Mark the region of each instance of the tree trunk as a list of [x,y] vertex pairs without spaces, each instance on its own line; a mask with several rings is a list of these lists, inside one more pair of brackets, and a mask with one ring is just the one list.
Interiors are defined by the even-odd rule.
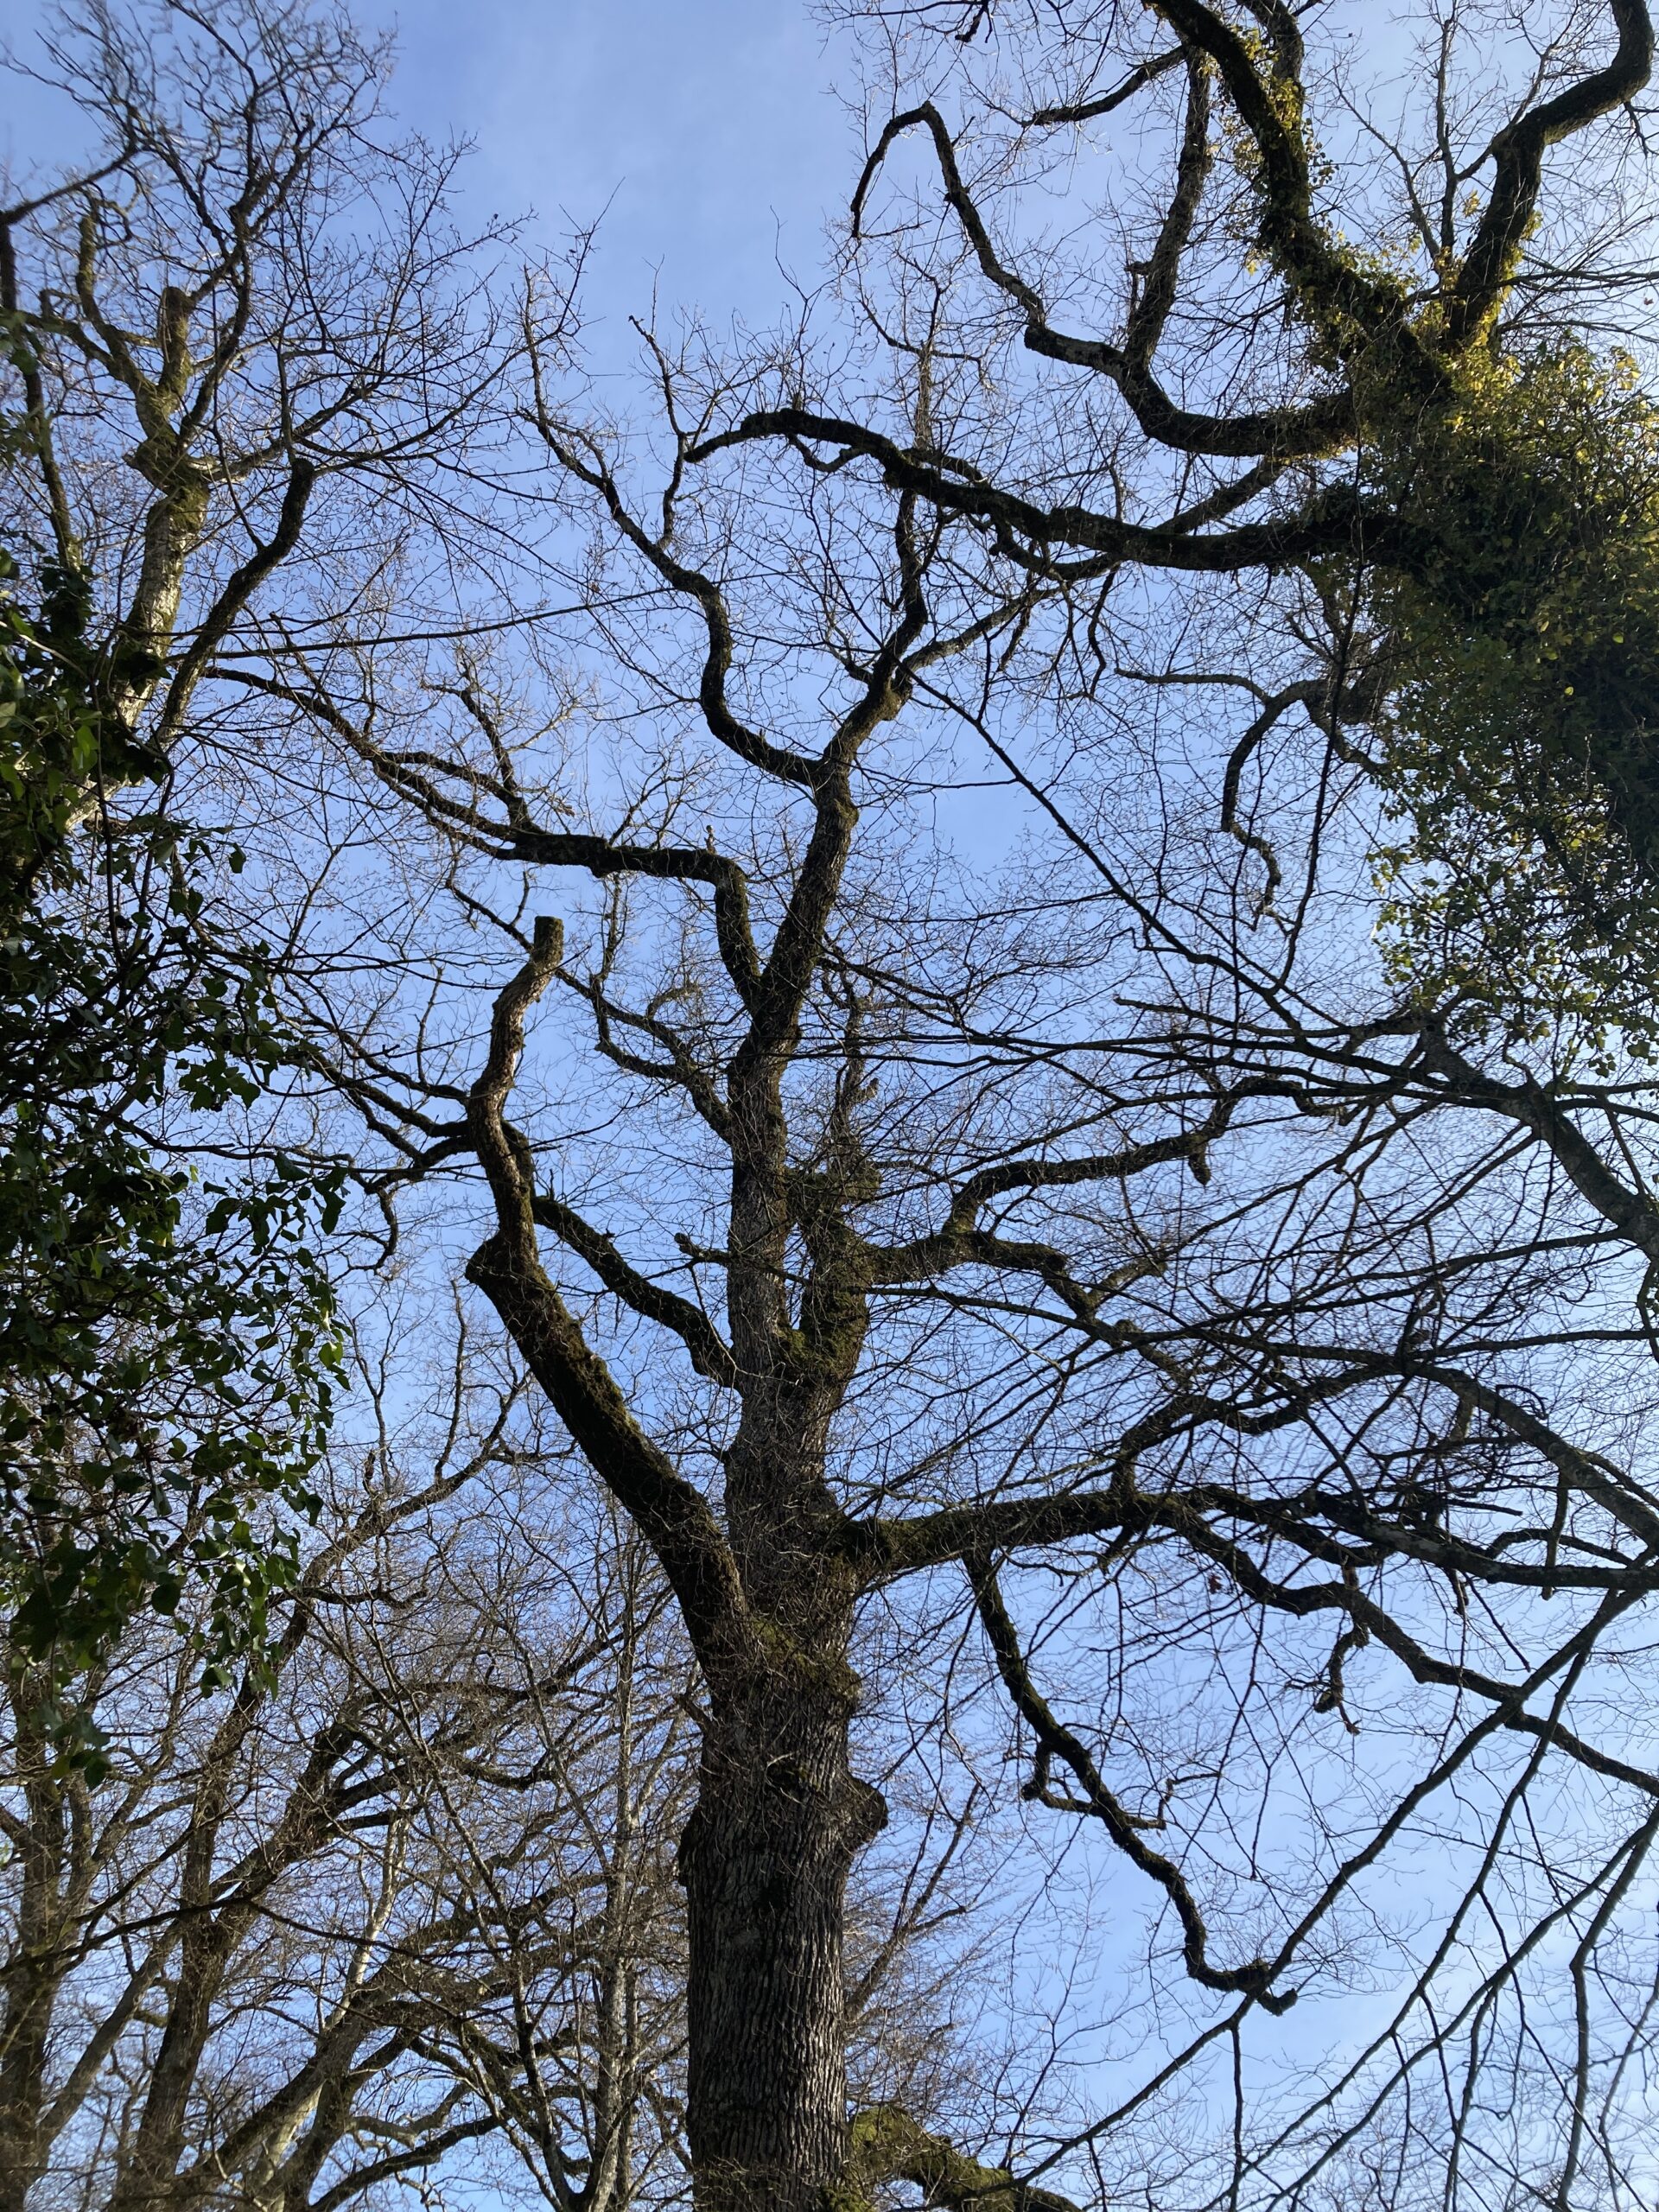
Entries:
[[3,2006],[0,2008],[0,2212],[24,2212],[27,2198],[44,2170],[46,2145],[42,2133],[48,2057],[55,2007],[72,1953],[62,1941],[79,1902],[69,1887],[70,1827],[64,1786],[53,1775],[39,1711],[47,1693],[44,1677],[18,1665],[14,1655],[10,1669],[10,1695],[16,1733],[16,1771],[22,1776],[27,1821],[18,1844],[22,1891],[15,1934],[3,1958]]
[[705,1735],[699,1799],[682,1840],[679,1866],[687,1891],[690,1946],[688,2126],[698,2212],[816,2212],[823,2190],[841,2177],[847,2143],[843,1951],[845,1885],[854,1857],[886,1821],[880,1795],[851,1775],[847,1739],[857,1684],[844,1661],[814,1662],[791,1650],[764,1680],[714,1694],[715,1713]]

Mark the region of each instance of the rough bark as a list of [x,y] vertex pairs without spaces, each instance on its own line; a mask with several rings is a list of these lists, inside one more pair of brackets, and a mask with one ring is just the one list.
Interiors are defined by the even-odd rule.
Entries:
[[806,2212],[842,2171],[846,2152],[846,2082],[842,1967],[845,1885],[856,1852],[880,1830],[886,1815],[878,1794],[851,1774],[847,1737],[857,1687],[844,1662],[781,1654],[777,1671],[724,1698],[705,1737],[700,1799],[682,1840],[680,1863],[689,1903],[690,2134],[700,2212]]
[[944,2208],[946,2212],[1077,2212],[1071,2200],[1016,2177],[1007,2169],[988,2167],[961,2152],[945,2139],[925,2130],[899,2107],[884,2104],[860,2114],[852,2125],[848,2166],[843,2182],[826,2195],[823,2212],[870,2212],[870,2191],[887,2183],[900,2180],[925,2191],[926,2204]]

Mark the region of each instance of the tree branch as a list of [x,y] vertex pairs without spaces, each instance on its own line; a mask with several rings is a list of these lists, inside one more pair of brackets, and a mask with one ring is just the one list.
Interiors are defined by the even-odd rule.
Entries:
[[607,1364],[592,1351],[541,1263],[536,1239],[536,1198],[529,1147],[505,1116],[523,1046],[525,1016],[547,988],[562,959],[562,932],[556,921],[537,919],[531,956],[495,1001],[488,1056],[469,1096],[468,1123],[495,1202],[498,1228],[471,1256],[467,1277],[486,1294],[575,1441],[652,1546],[677,1598],[698,1656],[711,1670],[732,1658],[750,1633],[747,1610],[732,1558],[708,1503],[639,1426]]

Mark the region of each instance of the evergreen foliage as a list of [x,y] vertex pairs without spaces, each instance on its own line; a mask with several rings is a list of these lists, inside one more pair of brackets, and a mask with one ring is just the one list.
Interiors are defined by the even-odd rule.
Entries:
[[1517,1039],[1561,1020],[1597,1052],[1615,1029],[1640,1053],[1654,1045],[1659,961],[1659,413],[1627,355],[1602,359],[1577,340],[1522,355],[1481,348],[1457,366],[1457,396],[1378,443],[1366,457],[1379,491],[1421,524],[1430,552],[1418,570],[1376,577],[1369,598],[1389,679],[1381,774],[1402,833],[1379,855],[1395,971],[1419,997],[1440,1006],[1467,1033],[1500,1028]]
[[[73,826],[80,795],[97,775],[102,726],[79,653],[85,608],[61,579],[38,623],[10,600],[0,618],[0,832],[8,907],[0,946],[0,1583],[16,1661],[44,1663],[61,1690],[143,1607],[171,1613],[193,1584],[209,1677],[263,1640],[271,1593],[291,1581],[341,1360],[332,1296],[318,1242],[338,1216],[340,1177],[283,1147],[239,1145],[226,1116],[257,1106],[291,1057],[264,959],[221,942],[201,887],[212,849],[158,813]],[[207,1166],[193,1169],[156,1133],[195,1137]]]

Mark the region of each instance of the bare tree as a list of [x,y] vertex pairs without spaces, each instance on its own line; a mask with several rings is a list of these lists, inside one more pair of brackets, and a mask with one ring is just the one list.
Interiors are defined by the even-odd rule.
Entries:
[[250,621],[315,623],[343,592],[359,607],[386,602],[409,521],[442,505],[444,473],[462,464],[499,365],[476,248],[450,229],[444,203],[456,154],[388,138],[378,111],[390,50],[336,11],[172,4],[111,7],[97,0],[51,18],[38,63],[16,62],[67,95],[84,118],[89,144],[80,169],[16,196],[0,213],[0,304],[8,320],[13,432],[5,511],[6,542],[43,563],[47,594],[96,601],[89,665],[99,708],[96,771],[79,770],[87,797],[163,774],[190,717],[203,668],[236,650]]
[[86,1692],[111,1738],[110,1770],[97,1779],[52,1760],[26,1671],[14,1669],[3,1807],[10,1936],[0,2037],[6,2203],[90,2208],[234,2205],[289,2212],[364,2204],[441,2173],[458,2158],[555,2205],[608,2212],[676,2195],[680,1927],[671,1852],[689,1778],[683,1661],[640,1548],[607,1521],[550,1506],[556,1469],[515,1413],[515,1389],[493,1389],[461,1344],[448,1391],[425,1414],[391,1409],[409,1382],[384,1369],[370,1395],[385,1418],[359,1471],[342,1466],[324,1528],[268,1668],[205,1700],[189,1641],[160,1621],[129,1635]]
[[[1438,152],[1444,175],[1491,157],[1497,181],[1476,212],[1457,195],[1418,289],[1332,240],[1304,111],[1297,22],[1264,6],[1252,30],[1185,4],[1155,11],[1174,45],[1147,50],[1104,8],[1059,20],[1057,64],[1094,87],[1014,126],[1026,138],[1184,87],[1174,170],[1116,340],[1071,338],[995,237],[936,104],[899,111],[855,196],[857,229],[900,136],[925,131],[947,217],[893,235],[887,292],[862,284],[873,349],[823,372],[804,334],[725,363],[692,333],[646,339],[661,411],[637,436],[563,397],[557,345],[539,345],[530,414],[582,546],[559,574],[588,602],[590,699],[538,718],[529,671],[450,685],[451,738],[403,738],[395,679],[361,649],[247,681],[313,721],[442,836],[433,865],[516,948],[476,1072],[428,1029],[355,1064],[351,1018],[330,1048],[409,1182],[481,1167],[490,1227],[467,1268],[594,1472],[649,1541],[679,1604],[707,1696],[700,1794],[680,1852],[690,1924],[688,2134],[702,2203],[804,2207],[906,2182],[938,2202],[1060,2201],[888,2106],[846,2117],[843,1912],[848,1873],[884,1815],[857,1767],[861,1619],[884,1605],[918,1627],[950,1575],[1028,1757],[1026,1800],[1103,1837],[1159,1908],[1152,1955],[1185,1976],[1191,2035],[1164,2017],[1145,2082],[1049,2151],[1113,2198],[1229,2204],[1364,2171],[1381,2125],[1397,2166],[1381,2202],[1459,2191],[1507,2127],[1513,2185],[1572,2203],[1594,2139],[1606,2189],[1641,2191],[1616,2089],[1643,2053],[1649,2014],[1620,1993],[1609,1930],[1643,1883],[1657,1789],[1640,1712],[1611,1688],[1637,1666],[1659,1524],[1643,1479],[1646,1094],[1584,1065],[1583,1028],[1508,1027],[1377,959],[1369,885],[1392,640],[1371,645],[1353,564],[1450,589],[1426,513],[1344,456],[1406,452],[1508,312],[1529,327],[1518,267],[1550,146],[1612,114],[1646,82],[1646,14],[1613,8],[1614,60],[1551,39],[1497,140]],[[1296,2097],[1263,2078],[1273,2024],[1388,1961],[1402,1993],[1385,2029]],[[1212,406],[1176,401],[1154,371],[1191,251],[1205,270],[1192,315],[1228,389]],[[969,861],[964,785],[990,770],[1027,842],[999,883]],[[1431,1937],[1394,1923],[1377,1886],[1435,1834]],[[1160,2166],[1137,2120],[1190,2077],[1213,2115]],[[1204,690],[1245,702],[1223,746],[1177,702]],[[1060,397],[1008,364],[1008,334],[1072,373]],[[1571,1951],[1562,2027],[1531,1978],[1555,1944]],[[1216,291],[1262,253],[1280,290],[1252,305]],[[936,1686],[950,1697],[961,1610],[943,1607]],[[1207,228],[1215,100],[1235,136]],[[1286,779],[1249,808],[1247,779],[1274,762]],[[1178,599],[1161,578],[1246,578]],[[1562,1772],[1577,1775],[1571,1818],[1547,1812]],[[535,881],[561,870],[563,924]]]

